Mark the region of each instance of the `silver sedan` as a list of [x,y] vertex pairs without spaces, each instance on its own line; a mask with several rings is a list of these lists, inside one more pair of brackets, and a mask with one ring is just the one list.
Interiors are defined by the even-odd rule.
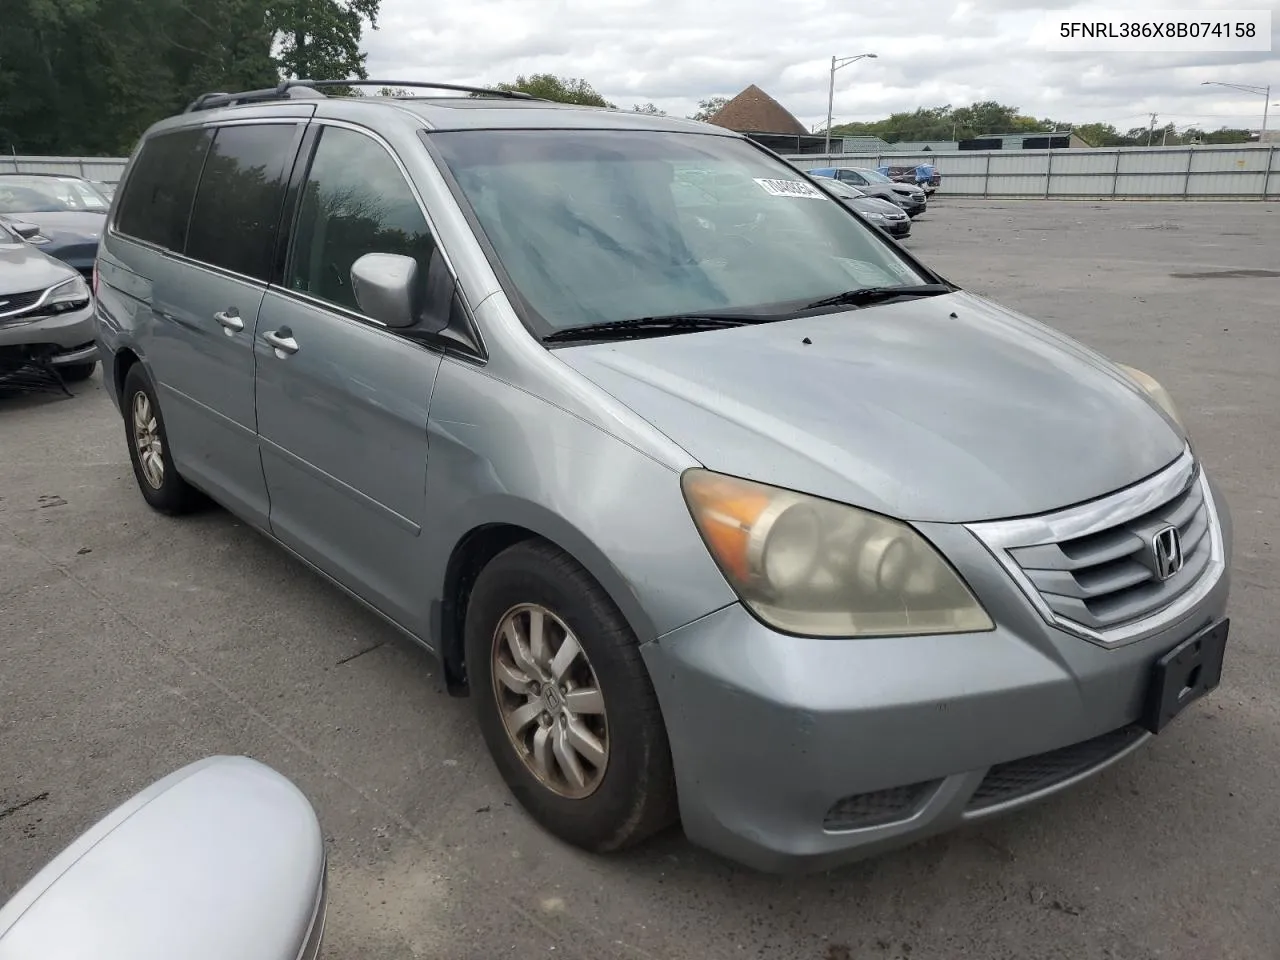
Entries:
[[24,235],[37,229],[21,222],[0,218],[0,380],[20,370],[31,367],[54,367],[64,381],[84,380],[93,373],[98,359],[94,336],[92,295],[89,286],[78,271],[27,242]]

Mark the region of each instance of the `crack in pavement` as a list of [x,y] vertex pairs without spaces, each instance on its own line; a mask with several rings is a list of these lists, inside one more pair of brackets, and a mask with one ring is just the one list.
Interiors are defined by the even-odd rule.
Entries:
[[48,799],[50,795],[48,791],[41,793],[4,809],[0,811],[0,819],[4,819],[15,813],[31,805]]

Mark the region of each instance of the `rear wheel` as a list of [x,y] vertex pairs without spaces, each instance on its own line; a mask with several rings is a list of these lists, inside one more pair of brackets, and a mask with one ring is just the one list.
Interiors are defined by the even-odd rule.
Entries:
[[482,731],[499,771],[522,806],[545,828],[567,842],[599,853],[635,844],[675,821],[676,798],[670,753],[658,703],[632,631],[605,592],[579,564],[561,550],[542,542],[526,542],[505,550],[482,571],[471,594],[466,619],[466,656],[470,686]]
[[178,514],[189,512],[203,503],[203,497],[178,474],[170,453],[163,419],[152,382],[141,363],[134,363],[125,377],[122,405],[131,462],[140,491],[150,506],[163,513]]

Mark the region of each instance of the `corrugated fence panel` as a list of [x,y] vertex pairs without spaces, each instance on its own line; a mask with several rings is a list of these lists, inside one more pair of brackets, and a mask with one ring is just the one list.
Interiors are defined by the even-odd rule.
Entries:
[[1114,173],[1117,156],[1116,152],[1090,151],[1081,150],[1071,151],[1064,150],[1051,153],[1052,170],[1055,175],[1105,175],[1109,177]]
[[64,174],[117,183],[127,161],[125,158],[103,158],[6,156],[0,155],[0,172],[20,173]]
[[1115,188],[1115,196],[1120,197],[1166,197],[1175,199],[1181,197],[1185,180],[1184,173],[1143,173],[1139,175],[1118,177]]
[[[1036,151],[964,151],[918,154],[907,153],[806,155],[787,158],[800,169],[837,166],[876,168],[881,165],[934,164],[942,175],[942,195],[1013,197],[1074,197],[1271,199],[1280,199],[1280,144],[1242,146],[1154,147]],[[0,156],[0,172],[63,173],[117,183],[126,163],[126,158]]]
[[1037,176],[1042,178],[1048,171],[1048,153],[1024,151],[1010,152],[993,152],[990,157],[989,175],[993,177],[1016,176]]
[[1171,173],[1184,174],[1187,168],[1189,150],[1183,149],[1131,152],[1119,152],[1120,160],[1119,172],[1122,176],[1128,174],[1150,174]]
[[1111,194],[1114,178],[1112,174],[1059,176],[1055,161],[1055,171],[1050,183],[1049,198],[1061,198],[1085,196],[1090,197],[1105,197]]
[[942,175],[941,195],[1025,198],[1221,199],[1229,200],[1280,199],[1280,144],[1237,146],[1196,146],[1018,151],[963,151],[929,154],[885,153],[873,158],[864,154],[788,158],[804,169],[826,166],[910,165],[925,162],[934,164]]
[[[1232,199],[1262,199],[1266,175],[1265,171],[1251,172],[1232,171],[1225,173],[1193,173],[1188,177],[1187,189],[1189,196],[1202,197],[1220,197]],[[1280,175],[1273,175],[1271,193],[1273,197],[1280,191]]]

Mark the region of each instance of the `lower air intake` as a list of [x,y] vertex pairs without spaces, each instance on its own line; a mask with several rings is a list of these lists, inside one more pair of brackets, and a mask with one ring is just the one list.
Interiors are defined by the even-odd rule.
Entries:
[[845,831],[889,824],[909,818],[936,789],[941,781],[935,780],[845,797],[839,800],[829,809],[824,819],[824,829],[830,831]]
[[1069,746],[992,766],[965,808],[971,812],[995,806],[1033,794],[1073,778],[1103,764],[1146,736],[1146,730],[1136,725],[1130,725]]

